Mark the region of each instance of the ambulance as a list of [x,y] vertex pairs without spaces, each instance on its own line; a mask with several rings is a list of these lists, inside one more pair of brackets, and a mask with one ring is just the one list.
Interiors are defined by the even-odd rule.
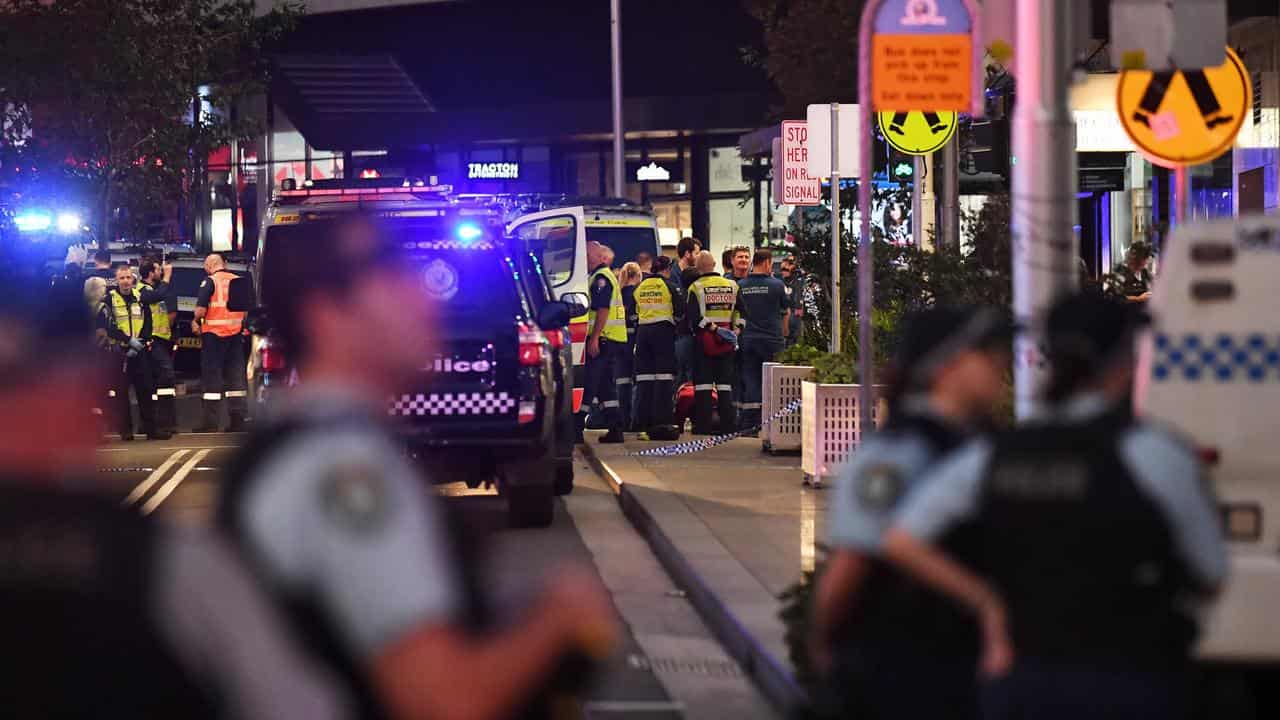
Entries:
[[[507,215],[512,218],[507,227],[507,236],[523,244],[526,249],[538,257],[558,299],[575,301],[588,307],[588,281],[592,271],[587,262],[586,247],[588,242],[598,242],[612,249],[616,255],[612,264],[615,270],[645,254],[655,259],[661,252],[656,216],[650,207],[619,199],[578,199],[554,196],[532,196],[507,205],[513,210]],[[586,339],[588,316],[575,317],[570,327],[572,337],[575,387],[573,409],[576,414],[582,406]]]
[[1217,662],[1255,664],[1280,662],[1280,623],[1275,620],[1280,597],[1280,281],[1280,216],[1247,216],[1178,227],[1163,255],[1151,302],[1152,325],[1140,342],[1134,406],[1143,417],[1178,428],[1196,444],[1217,498],[1230,551],[1230,576],[1224,592],[1209,612],[1199,651],[1201,658]]

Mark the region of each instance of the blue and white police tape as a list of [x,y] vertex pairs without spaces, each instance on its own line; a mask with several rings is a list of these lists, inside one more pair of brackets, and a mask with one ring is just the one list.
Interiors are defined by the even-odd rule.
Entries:
[[796,399],[764,420],[761,424],[739,430],[733,433],[719,435],[704,439],[696,440],[627,453],[630,457],[665,457],[685,455],[694,453],[721,445],[736,438],[762,430],[773,422],[785,416],[792,414],[800,409],[802,400]]

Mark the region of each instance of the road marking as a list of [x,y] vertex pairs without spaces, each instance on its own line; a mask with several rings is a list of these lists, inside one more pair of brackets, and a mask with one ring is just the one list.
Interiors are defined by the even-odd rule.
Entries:
[[149,515],[164,502],[185,479],[204,457],[209,454],[210,449],[204,449],[192,455],[164,485],[160,487],[142,507],[141,512],[145,515]]
[[682,712],[686,709],[684,703],[667,701],[589,701],[584,704],[584,710],[588,713],[594,712],[613,713],[646,712]]
[[151,487],[157,483],[171,467],[176,464],[190,449],[180,449],[175,451],[158,467],[154,470],[142,481],[133,490],[121,504],[127,506],[135,503],[149,491]]

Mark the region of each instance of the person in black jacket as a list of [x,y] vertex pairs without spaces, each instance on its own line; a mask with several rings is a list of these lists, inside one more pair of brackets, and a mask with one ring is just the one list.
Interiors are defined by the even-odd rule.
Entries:
[[169,439],[173,432],[158,429],[153,395],[155,388],[149,356],[149,345],[152,340],[152,314],[150,306],[164,302],[169,292],[169,285],[162,281],[154,287],[135,287],[136,279],[131,268],[125,264],[116,268],[116,287],[109,290],[104,300],[104,306],[112,322],[108,334],[120,354],[123,379],[116,389],[118,419],[121,438],[126,441],[134,438],[129,391],[131,386],[136,396],[143,433],[152,439]]

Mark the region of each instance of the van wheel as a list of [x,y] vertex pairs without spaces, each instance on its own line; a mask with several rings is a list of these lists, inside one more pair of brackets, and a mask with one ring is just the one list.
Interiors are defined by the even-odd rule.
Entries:
[[508,503],[508,525],[514,528],[542,528],[550,526],[554,518],[554,506],[555,496],[551,485],[536,485],[534,486],[508,487],[505,492]]
[[555,495],[562,496],[571,494],[574,488],[574,469],[572,459],[559,464],[556,471],[555,486]]

